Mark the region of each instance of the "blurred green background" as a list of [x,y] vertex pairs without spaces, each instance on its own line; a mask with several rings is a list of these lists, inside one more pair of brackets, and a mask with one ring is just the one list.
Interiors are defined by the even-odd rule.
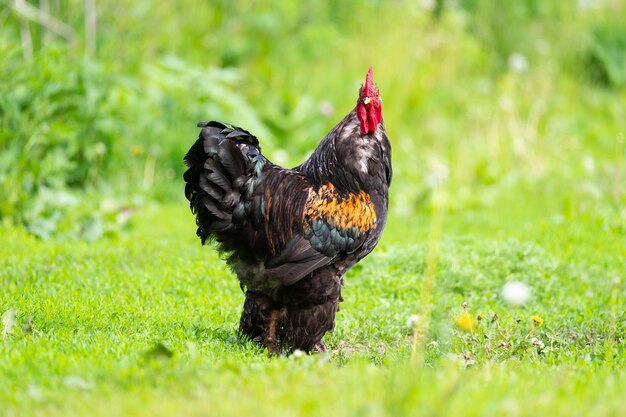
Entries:
[[308,2],[233,1],[177,1],[61,0],[0,2],[0,219],[5,222],[24,226],[40,237],[96,239],[122,230],[137,209],[154,201],[183,203],[182,157],[197,135],[196,121],[218,119],[241,125],[258,136],[269,159],[289,166],[298,164],[335,123],[352,109],[367,67],[372,66],[384,99],[384,114],[395,155],[391,227],[428,215],[431,189],[445,179],[449,212],[480,216],[485,228],[498,228],[551,215],[558,221],[582,215],[608,217],[623,232],[625,196],[624,173],[626,118],[626,27],[623,23],[626,7],[623,1],[557,1],[523,0],[512,2],[457,0]]

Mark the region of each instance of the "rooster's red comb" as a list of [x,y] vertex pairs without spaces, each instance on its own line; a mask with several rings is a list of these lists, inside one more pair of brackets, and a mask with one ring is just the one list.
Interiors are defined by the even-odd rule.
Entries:
[[374,68],[370,67],[366,75],[366,87],[369,86],[373,85],[373,69]]
[[376,87],[373,82],[373,69],[374,68],[370,67],[367,73],[365,83],[362,87],[360,92],[362,97],[363,96],[371,96],[375,94],[376,88]]

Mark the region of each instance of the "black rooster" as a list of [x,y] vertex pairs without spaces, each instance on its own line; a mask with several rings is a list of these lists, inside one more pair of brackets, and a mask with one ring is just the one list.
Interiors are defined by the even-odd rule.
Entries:
[[227,255],[227,262],[237,275],[246,297],[240,322],[240,332],[263,345],[272,353],[290,352],[298,348],[310,353],[328,350],[322,336],[333,328],[345,272],[373,250],[380,237],[386,221],[389,188],[392,176],[390,144],[386,135],[379,92],[373,81],[373,72],[370,68],[364,85],[360,89],[356,106],[321,142],[307,161],[292,169],[283,168],[272,163],[262,155],[257,138],[244,129],[215,121],[198,123],[202,129],[199,138],[186,155],[185,194],[196,217],[197,233],[203,244],[208,240],[217,240],[219,251]]

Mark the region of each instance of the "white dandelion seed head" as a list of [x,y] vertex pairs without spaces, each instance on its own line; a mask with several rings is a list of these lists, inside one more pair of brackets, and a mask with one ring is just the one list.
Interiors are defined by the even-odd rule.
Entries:
[[408,317],[406,322],[406,326],[410,328],[414,328],[419,321],[419,315],[415,314],[413,314]]
[[518,281],[510,281],[504,285],[501,291],[501,295],[504,300],[507,304],[515,306],[519,306],[524,304],[530,299],[531,291],[528,285],[522,282]]

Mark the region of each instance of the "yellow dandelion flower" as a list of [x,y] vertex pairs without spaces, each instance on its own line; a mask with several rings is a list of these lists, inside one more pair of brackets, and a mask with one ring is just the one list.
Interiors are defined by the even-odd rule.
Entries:
[[136,157],[142,156],[144,153],[144,149],[142,145],[138,144],[133,144],[132,146],[131,144],[130,150],[131,154]]
[[461,329],[465,331],[471,331],[475,328],[476,324],[474,319],[467,311],[463,311],[454,317],[454,323]]
[[544,320],[540,316],[534,315],[530,317],[534,325],[535,324],[536,326],[540,326],[543,324]]

